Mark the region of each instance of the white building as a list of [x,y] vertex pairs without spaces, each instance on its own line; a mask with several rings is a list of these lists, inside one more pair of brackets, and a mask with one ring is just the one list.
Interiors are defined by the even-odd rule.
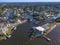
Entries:
[[44,34],[42,33],[50,28],[46,25],[42,25],[44,26],[33,27],[34,32],[35,31],[37,30],[42,34]]
[[5,25],[4,27],[0,27],[0,34],[5,34],[6,36],[6,32],[8,31],[8,29]]

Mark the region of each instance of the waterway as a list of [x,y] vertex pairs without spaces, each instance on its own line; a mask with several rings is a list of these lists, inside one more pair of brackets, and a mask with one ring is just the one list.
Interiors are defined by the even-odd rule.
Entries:
[[60,45],[60,25],[59,25],[48,34],[46,36],[52,39],[53,40],[49,42],[45,39],[41,37],[42,38],[36,38],[32,40],[29,41],[28,33],[31,28],[31,27],[35,26],[31,23],[27,23],[29,22],[22,24],[21,24],[17,27],[16,31],[15,31],[12,33],[12,37],[9,39],[0,41],[0,45]]
[[[41,37],[42,38],[36,38],[32,40],[29,41],[29,36],[28,38],[29,32],[33,26],[38,26],[36,25],[31,22],[26,22],[26,23],[18,25],[17,28],[12,34],[11,38],[4,40],[0,41],[0,45],[60,45],[60,25],[59,25],[48,34],[46,36],[52,39],[53,40],[49,42],[45,39]],[[29,19],[30,18],[33,19],[33,17],[27,15]]]

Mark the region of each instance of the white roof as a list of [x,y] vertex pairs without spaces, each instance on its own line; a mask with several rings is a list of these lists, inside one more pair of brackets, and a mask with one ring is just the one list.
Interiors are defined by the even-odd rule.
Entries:
[[8,29],[5,25],[5,27],[1,27],[0,30],[0,34],[3,33],[1,34],[6,34],[6,31],[8,31]]
[[40,31],[44,31],[46,30],[42,27],[39,26],[37,27],[34,28]]

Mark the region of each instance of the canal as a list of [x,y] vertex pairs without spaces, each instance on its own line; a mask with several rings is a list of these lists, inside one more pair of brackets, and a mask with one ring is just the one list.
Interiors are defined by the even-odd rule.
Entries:
[[29,41],[29,39],[28,34],[30,33],[28,33],[31,28],[31,27],[36,26],[31,23],[27,23],[29,22],[22,24],[21,24],[17,27],[16,32],[15,30],[12,34],[12,37],[9,39],[0,41],[0,45],[60,45],[60,25],[59,25],[48,34],[46,36],[52,39],[52,41],[48,42],[49,41],[45,41],[47,40],[41,37],[42,38],[36,38],[32,40]]
[[58,25],[56,25],[58,26],[51,31],[51,32],[46,35],[47,37],[51,39],[51,41],[49,42],[45,39],[41,37],[42,38],[36,38],[32,40],[27,42],[26,45],[60,45],[60,24]]
[[[29,40],[29,36],[28,38],[29,33],[28,33],[33,26],[38,26],[32,23],[35,22],[35,18],[34,20],[32,16],[27,14],[27,17],[33,20],[32,22],[27,22],[23,24],[18,25],[16,30],[12,33],[12,35],[10,39],[0,41],[0,45],[60,45],[59,41],[60,43],[60,25],[58,25],[54,30],[53,28],[53,32],[52,30],[49,34],[45,35],[53,40],[49,42],[47,41],[45,41],[47,40],[41,37],[42,38],[36,38],[32,40]],[[47,23],[49,23],[49,19],[48,21],[44,21],[41,25]]]

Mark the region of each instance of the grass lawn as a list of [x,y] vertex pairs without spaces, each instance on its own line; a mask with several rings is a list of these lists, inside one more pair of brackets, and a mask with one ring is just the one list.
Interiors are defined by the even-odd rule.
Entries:
[[6,35],[2,34],[4,35],[0,35],[0,40],[2,40],[6,38]]

